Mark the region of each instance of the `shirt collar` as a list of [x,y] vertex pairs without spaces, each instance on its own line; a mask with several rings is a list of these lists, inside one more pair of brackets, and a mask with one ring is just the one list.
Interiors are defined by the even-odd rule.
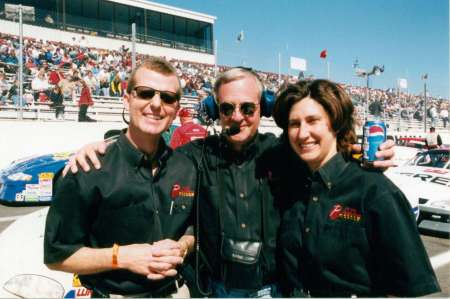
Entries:
[[316,176],[320,177],[325,186],[329,189],[336,185],[336,184],[341,177],[346,167],[348,166],[349,162],[345,160],[341,153],[337,153],[318,170],[313,174],[313,180]]
[[245,161],[254,156],[258,153],[258,149],[260,148],[258,140],[260,135],[257,133],[254,137],[249,143],[245,145],[241,151],[237,152],[235,151],[230,143],[225,136],[220,136],[221,140],[223,153],[224,158],[228,161]]
[[135,147],[128,139],[125,134],[126,133],[122,131],[117,142],[118,145],[128,162],[132,165],[137,167],[140,166],[146,166],[150,168],[152,160],[156,160],[159,166],[166,160],[171,150],[166,144],[163,138],[161,137],[157,151],[155,155],[151,156],[142,152]]

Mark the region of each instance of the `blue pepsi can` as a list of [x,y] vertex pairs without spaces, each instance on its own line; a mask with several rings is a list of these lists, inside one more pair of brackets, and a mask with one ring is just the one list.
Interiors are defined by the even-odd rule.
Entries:
[[363,162],[369,164],[376,160],[381,160],[376,158],[375,154],[379,147],[386,139],[386,126],[384,122],[380,120],[367,120],[364,125],[363,130]]

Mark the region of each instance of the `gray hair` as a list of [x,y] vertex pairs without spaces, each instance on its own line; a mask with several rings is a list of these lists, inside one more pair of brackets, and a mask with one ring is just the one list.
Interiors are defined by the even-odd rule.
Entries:
[[218,76],[215,82],[214,87],[214,92],[216,103],[218,100],[218,93],[221,86],[228,83],[248,77],[252,77],[255,79],[258,89],[258,94],[259,94],[258,98],[261,98],[263,91],[264,87],[259,77],[255,71],[246,68],[236,67],[222,73]]

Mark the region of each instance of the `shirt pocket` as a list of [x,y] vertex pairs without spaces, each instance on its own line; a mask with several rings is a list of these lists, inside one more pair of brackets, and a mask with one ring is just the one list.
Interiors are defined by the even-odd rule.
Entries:
[[364,227],[354,223],[336,222],[338,223],[325,223],[322,231],[319,236],[318,248],[319,256],[323,263],[327,264],[340,265],[347,267],[351,265],[364,263],[368,253],[368,245],[366,231]]
[[140,203],[134,205],[112,209],[103,210],[99,216],[100,219],[98,227],[98,233],[96,237],[100,244],[107,245],[109,246],[113,243],[125,244],[140,243],[146,243],[152,241],[152,233],[155,223],[155,214],[145,206],[145,203]]
[[[179,213],[190,213],[192,209],[193,206],[194,196],[190,197],[186,197],[182,196],[183,197],[178,197],[172,200],[170,204],[171,206],[173,201],[172,213],[176,214]],[[169,208],[169,214],[170,212],[170,206]]]

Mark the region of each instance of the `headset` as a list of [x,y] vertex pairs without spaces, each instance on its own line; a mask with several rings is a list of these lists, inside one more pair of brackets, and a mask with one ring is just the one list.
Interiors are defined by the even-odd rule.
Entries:
[[[206,118],[206,121],[210,120],[214,121],[219,119],[219,110],[217,102],[213,95],[209,95],[199,104],[198,109],[199,114],[204,118]],[[261,116],[271,117],[275,103],[275,95],[273,91],[264,89],[262,92],[260,102],[260,111]],[[261,82],[259,75],[251,68],[239,66],[234,68],[236,68],[244,70],[252,74],[257,80]]]
[[[216,100],[213,95],[210,95],[203,100],[202,100],[198,107],[198,111],[201,116],[205,116],[209,119],[214,121],[219,119],[219,109]],[[267,117],[271,117],[275,103],[275,95],[273,91],[267,90],[263,90],[260,102],[260,112],[261,116]]]

